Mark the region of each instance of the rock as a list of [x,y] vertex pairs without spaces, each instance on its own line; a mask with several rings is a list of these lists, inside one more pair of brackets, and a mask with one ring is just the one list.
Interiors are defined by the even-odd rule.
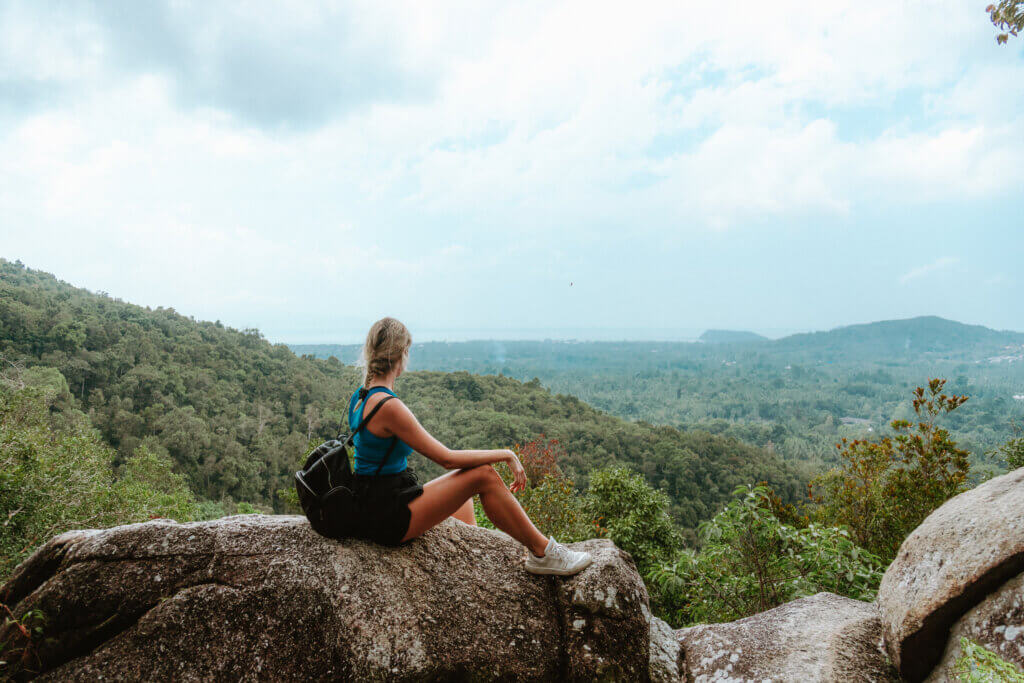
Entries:
[[875,605],[828,593],[819,593],[734,622],[694,626],[675,631],[684,654],[687,680],[697,683],[716,681],[770,681],[778,683],[796,681],[803,683],[849,681],[897,681],[896,672],[888,663],[882,644],[882,630]]
[[955,661],[961,656],[960,637],[966,637],[999,655],[1003,659],[1014,664],[1024,672],[1024,573],[1007,582],[961,618],[952,628],[945,652],[940,663],[927,679],[929,683],[940,683],[957,680],[955,674]]
[[679,683],[685,680],[685,663],[680,656],[681,650],[679,643],[671,626],[659,618],[652,616],[650,622],[650,645],[649,676],[652,683]]
[[[564,646],[569,660],[569,671],[580,672],[580,679],[593,680],[610,675],[615,679],[644,680],[648,676],[650,637],[648,594],[631,557],[608,540],[589,540],[574,545],[575,549],[589,551],[594,557],[593,565],[576,576],[555,583],[560,612],[563,617]],[[622,651],[624,643],[640,643],[639,651],[626,653]]]
[[997,477],[951,499],[936,510],[904,541],[896,558],[884,574],[877,600],[885,632],[885,642],[891,659],[905,679],[913,683],[924,680],[941,658],[946,646],[950,628],[958,619],[1011,578],[1024,571],[1024,467],[1001,477]]
[[647,594],[630,557],[605,539],[576,544],[595,554],[595,562],[581,574],[569,578],[533,576],[522,569],[522,548],[504,535],[449,520],[403,548],[388,548],[356,540],[337,542],[316,535],[303,517],[246,515],[184,525],[162,520],[98,531],[80,531],[53,538],[16,570],[0,594],[17,616],[38,608],[47,616],[45,638],[39,648],[43,680],[392,680],[541,680],[648,679],[650,661],[650,633]]

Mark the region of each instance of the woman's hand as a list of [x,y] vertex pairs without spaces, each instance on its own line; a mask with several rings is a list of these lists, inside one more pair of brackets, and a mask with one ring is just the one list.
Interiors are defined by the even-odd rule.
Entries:
[[516,454],[510,450],[507,453],[506,461],[513,475],[513,481],[509,488],[510,491],[514,493],[524,490],[527,480],[525,470]]

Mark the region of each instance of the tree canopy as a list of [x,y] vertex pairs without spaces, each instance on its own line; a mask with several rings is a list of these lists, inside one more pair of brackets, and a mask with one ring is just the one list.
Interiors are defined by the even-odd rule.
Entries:
[[[84,412],[115,453],[115,466],[120,466],[141,448],[171,461],[200,500],[252,503],[264,509],[286,510],[276,492],[292,488],[292,473],[311,442],[342,432],[348,399],[362,379],[360,371],[333,358],[298,357],[283,344],[271,344],[255,330],[235,330],[216,322],[197,321],[167,308],[150,309],[70,286],[49,275],[0,259],[0,355],[32,372],[49,367],[67,384],[67,407]],[[565,453],[559,464],[582,491],[589,485],[590,472],[610,466],[626,466],[669,496],[672,518],[690,532],[724,505],[731,491],[741,483],[764,480],[788,500],[800,496],[804,479],[769,451],[726,437],[626,420],[598,411],[575,397],[551,393],[536,381],[522,382],[508,377],[472,375],[466,372],[409,372],[400,378],[395,390],[433,434],[451,448],[504,448],[546,435],[559,441]],[[412,464],[426,477],[442,472],[437,465],[416,455]]]

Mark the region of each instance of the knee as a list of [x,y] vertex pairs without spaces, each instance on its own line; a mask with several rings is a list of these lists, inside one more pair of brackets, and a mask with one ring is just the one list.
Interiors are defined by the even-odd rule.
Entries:
[[468,474],[473,477],[479,488],[484,489],[490,488],[496,485],[503,485],[501,478],[493,466],[489,465],[481,465],[474,467],[468,471]]

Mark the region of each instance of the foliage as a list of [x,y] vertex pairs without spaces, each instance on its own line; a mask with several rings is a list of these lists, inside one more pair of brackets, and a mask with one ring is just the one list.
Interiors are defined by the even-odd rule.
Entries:
[[1016,436],[1000,446],[994,453],[1005,463],[1007,470],[1013,470],[1024,467],[1024,428],[1014,425]]
[[1010,35],[1017,36],[1020,31],[1024,29],[1024,0],[1001,0],[997,3],[988,5],[986,9],[990,16],[990,20],[995,27],[1001,31],[996,38],[998,45],[1007,43]]
[[622,467],[611,467],[593,473],[585,499],[584,509],[606,529],[608,537],[620,548],[630,553],[642,575],[659,562],[677,550],[681,544],[679,533],[667,513],[669,501],[665,493],[651,487],[642,476]]
[[[54,407],[59,413],[85,413],[116,453],[117,464],[124,462],[143,444],[152,452],[167,456],[200,499],[225,502],[227,513],[236,500],[281,512],[295,510],[289,497],[296,461],[310,442],[337,435],[342,428],[349,397],[362,379],[359,370],[331,358],[298,357],[283,345],[271,345],[254,330],[235,331],[217,322],[196,321],[165,308],[147,309],[69,286],[46,274],[0,259],[0,353],[31,371],[51,371],[68,387]],[[564,475],[584,489],[593,470],[621,464],[641,473],[651,485],[669,493],[673,518],[691,530],[725,503],[730,489],[741,482],[766,480],[788,501],[801,494],[805,479],[766,450],[710,434],[630,422],[596,410],[573,396],[554,395],[538,383],[465,373],[411,372],[400,377],[396,391],[431,433],[452,449],[502,448],[543,434],[558,440],[565,453],[558,459]],[[443,472],[439,466],[415,454],[410,461],[426,480]],[[419,344],[411,352],[417,368]],[[203,514],[217,513],[208,505]]]
[[[564,451],[556,439],[541,437],[513,447],[527,473],[527,486],[521,491],[514,494],[534,524],[546,536],[553,536],[562,543],[569,543],[606,535],[606,530],[587,512],[583,497],[558,466],[558,458],[564,456]],[[474,498],[474,511],[478,524],[487,528],[493,528],[478,499]],[[511,473],[507,467],[500,464],[497,468],[507,484],[511,482]]]
[[529,483],[534,484],[540,483],[544,478],[552,476],[564,476],[558,464],[559,459],[565,459],[566,451],[557,439],[547,438],[543,433],[537,438],[529,441],[524,444],[515,444],[512,449],[517,455],[526,473]]
[[84,415],[52,414],[49,408],[57,398],[48,389],[9,381],[0,386],[0,508],[5,512],[0,524],[0,580],[38,544],[54,535],[73,528],[93,528],[146,520],[158,516],[170,516],[182,521],[193,519],[197,512],[195,501],[180,476],[173,473],[167,460],[142,446],[115,469],[115,453],[102,442]]
[[955,672],[959,681],[963,683],[1024,683],[1024,673],[1013,664],[1001,658],[995,653],[985,648],[974,641],[961,636],[959,643],[961,650],[961,654],[955,662]]
[[943,502],[965,489],[970,465],[966,453],[950,439],[948,431],[936,426],[936,419],[953,411],[967,401],[967,397],[941,393],[946,380],[931,379],[926,390],[919,386],[913,393],[913,409],[918,417],[916,424],[898,418],[890,424],[897,435],[874,442],[863,440],[843,441],[835,446],[840,450],[841,466],[812,481],[810,488],[812,500],[820,504],[816,518],[827,525],[848,526],[856,543],[881,557],[888,563],[893,559],[906,536]]
[[696,623],[731,621],[763,611],[795,599],[826,591],[868,601],[873,600],[882,575],[883,566],[878,558],[854,544],[847,529],[826,527],[814,523],[798,528],[782,523],[773,513],[772,492],[765,486],[740,486],[734,493],[735,497],[723,511],[700,527],[703,546],[699,551],[684,548],[672,561],[660,564],[649,573],[648,582],[658,587],[664,600],[664,618],[675,627]]
[[[553,392],[569,394],[597,408],[626,419],[673,426],[686,431],[690,441],[698,443],[701,431],[759,447],[735,454],[742,461],[769,450],[811,476],[821,467],[836,463],[836,440],[875,437],[895,417],[909,418],[912,412],[904,396],[926,376],[950,377],[949,390],[972,395],[970,406],[946,417],[946,427],[961,446],[972,453],[972,465],[997,463],[985,454],[1010,438],[1009,421],[1024,420],[1024,401],[1016,399],[1024,380],[1024,334],[996,331],[932,317],[849,326],[825,332],[748,343],[495,341],[417,343],[412,351],[417,370],[461,371],[526,380],[536,377]],[[714,470],[691,492],[675,479],[671,463],[662,463],[651,453],[628,461],[642,471],[653,486],[666,490],[674,502],[674,513],[684,526],[693,528],[724,505],[730,491],[741,483],[772,478],[749,471],[735,480]],[[291,347],[297,351],[353,361],[359,352],[357,346],[311,345]],[[717,503],[690,519],[689,514],[713,490]],[[550,432],[562,440],[571,454],[579,453],[582,440]],[[798,495],[775,479],[769,483],[785,500]],[[651,460],[662,472],[648,473]],[[686,444],[702,457],[708,457],[702,449]],[[579,470],[572,476],[585,485]]]
[[7,605],[0,603],[0,610],[3,614],[3,620],[0,626],[0,678],[7,680],[15,680],[34,677],[41,668],[38,653],[38,647],[42,639],[46,620],[44,612],[37,609],[27,611],[19,617],[15,616]]

